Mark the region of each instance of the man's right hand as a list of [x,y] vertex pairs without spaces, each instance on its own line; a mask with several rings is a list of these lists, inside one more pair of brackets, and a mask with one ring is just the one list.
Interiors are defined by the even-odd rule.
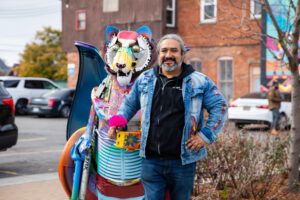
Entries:
[[110,127],[108,131],[108,137],[111,139],[116,139],[116,129],[118,128],[114,127]]

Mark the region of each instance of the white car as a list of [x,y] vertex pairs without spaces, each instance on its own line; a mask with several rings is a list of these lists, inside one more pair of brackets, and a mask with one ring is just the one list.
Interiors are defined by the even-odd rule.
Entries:
[[[272,112],[268,108],[268,101],[266,92],[257,92],[253,93],[250,93],[239,98],[230,103],[228,113],[228,120],[235,122],[237,127],[241,128],[245,125],[250,124],[266,124],[269,128],[272,121]],[[279,128],[284,129],[289,127],[291,123],[291,93],[281,93],[284,100],[281,103],[280,113]]]
[[49,79],[45,78],[33,77],[24,77],[4,76],[0,76],[0,80],[4,81],[4,85],[9,93],[11,94],[15,105],[16,113],[21,114],[26,114],[27,106],[29,100],[34,97],[39,97],[46,92],[47,92],[54,89],[60,89],[60,87],[54,83],[54,82]]

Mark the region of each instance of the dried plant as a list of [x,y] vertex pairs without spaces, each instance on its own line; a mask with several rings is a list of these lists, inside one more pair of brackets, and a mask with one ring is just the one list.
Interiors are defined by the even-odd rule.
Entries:
[[227,123],[217,139],[212,145],[208,146],[208,157],[197,162],[197,170],[195,179],[194,194],[193,199],[257,199],[268,199],[267,195],[271,188],[279,187],[283,179],[288,175],[287,160],[289,141],[289,137],[270,136],[267,132],[248,133],[245,129],[237,130],[231,125]]

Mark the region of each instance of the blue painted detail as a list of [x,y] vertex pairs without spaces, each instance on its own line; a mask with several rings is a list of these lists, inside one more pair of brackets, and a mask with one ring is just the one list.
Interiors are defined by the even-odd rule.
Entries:
[[120,30],[114,27],[110,26],[109,25],[106,29],[106,43],[108,44],[110,42],[111,38],[113,35],[117,35],[120,31]]
[[136,31],[139,35],[143,35],[143,36],[147,35],[149,39],[150,42],[152,38],[152,33],[150,29],[146,26],[143,26],[136,30]]

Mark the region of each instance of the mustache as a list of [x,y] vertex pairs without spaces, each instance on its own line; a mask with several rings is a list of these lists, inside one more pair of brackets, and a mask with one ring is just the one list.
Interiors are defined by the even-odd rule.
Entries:
[[168,61],[168,60],[176,62],[176,59],[174,58],[164,58],[163,57],[162,62]]

